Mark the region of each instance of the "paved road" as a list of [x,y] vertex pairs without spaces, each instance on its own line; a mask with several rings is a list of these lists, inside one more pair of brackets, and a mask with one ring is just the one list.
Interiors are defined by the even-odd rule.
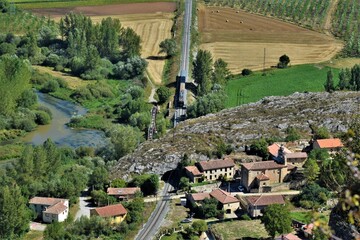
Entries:
[[153,239],[154,236],[157,232],[161,225],[169,209],[169,204],[168,204],[170,200],[169,194],[168,192],[172,190],[172,186],[168,183],[165,183],[165,185],[162,194],[158,203],[157,204],[155,209],[148,220],[138,234],[135,239],[138,240],[148,240]]
[[79,219],[80,219],[81,215],[82,216],[90,217],[90,209],[93,209],[90,207],[88,207],[89,203],[88,200],[91,198],[88,196],[83,196],[79,198],[79,208],[78,212],[77,212],[75,217],[75,221]]

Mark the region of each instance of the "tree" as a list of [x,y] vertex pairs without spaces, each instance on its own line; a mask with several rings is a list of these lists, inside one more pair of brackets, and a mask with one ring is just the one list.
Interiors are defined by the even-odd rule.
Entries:
[[159,102],[157,103],[161,104],[165,103],[169,98],[171,96],[171,92],[170,89],[165,86],[162,86],[160,87],[156,90],[157,96],[158,94]]
[[186,177],[182,177],[180,180],[179,184],[179,188],[186,191],[189,190],[190,190],[190,182],[188,178]]
[[279,58],[278,68],[286,68],[290,62],[290,58],[285,54],[283,55]]
[[0,239],[15,239],[19,238],[27,232],[29,228],[29,223],[31,214],[29,210],[26,205],[26,200],[21,194],[20,188],[16,185],[9,187],[8,186],[0,187]]
[[44,239],[47,240],[60,240],[65,239],[65,237],[67,234],[65,229],[62,223],[57,222],[53,222],[53,223],[47,226],[44,232]]
[[308,159],[304,167],[305,167],[304,174],[308,182],[310,183],[314,182],[317,178],[320,172],[320,169],[316,161],[317,160],[312,159]]
[[268,142],[263,138],[256,140],[250,145],[250,152],[253,154],[255,154],[264,158],[265,159],[267,159],[269,157],[268,148]]
[[109,179],[108,172],[106,168],[102,166],[98,166],[100,167],[96,167],[93,172],[90,176],[89,183],[89,185],[93,187],[93,189],[100,190],[104,188],[106,184],[110,183],[109,182]]
[[210,113],[214,113],[219,111],[225,108],[225,101],[227,97],[223,90],[216,92],[212,92],[201,97],[197,99],[197,101],[193,104],[188,107],[187,112],[189,118],[193,118],[205,115]]
[[301,135],[300,137],[299,129],[298,131],[297,129],[293,127],[289,127],[286,129],[286,133],[287,135],[285,139],[286,142],[292,142],[300,139]]
[[212,56],[210,52],[205,50],[199,50],[197,54],[196,58],[193,64],[194,67],[193,72],[193,76],[194,80],[198,85],[199,83],[198,90],[198,94],[201,96],[205,95],[211,91],[212,83],[211,85],[212,64]]
[[338,86],[339,90],[343,90],[351,88],[350,87],[350,79],[351,75],[349,71],[351,71],[348,69],[342,69],[339,73],[339,81]]
[[144,182],[140,187],[141,187],[141,191],[143,192],[145,196],[150,195],[156,195],[159,188],[159,177],[155,174],[151,174]]
[[122,29],[120,33],[120,38],[119,42],[122,47],[124,52],[125,52],[126,58],[131,58],[136,56],[140,56],[141,50],[141,44],[140,46],[141,41],[140,36],[136,34],[136,32],[131,28],[124,28],[126,29]]
[[113,127],[107,131],[107,135],[109,135],[111,139],[111,141],[114,145],[116,156],[118,158],[120,158],[133,151],[137,146],[143,139],[142,133],[137,129],[130,126],[123,125],[119,125]]
[[313,184],[308,184],[303,188],[301,193],[298,197],[299,202],[302,207],[306,208],[315,209],[326,203],[327,200],[330,194],[328,190],[327,189],[322,187],[315,183],[311,183]]
[[317,127],[313,128],[314,139],[326,139],[330,138],[330,134],[327,128],[325,127]]
[[223,86],[225,86],[225,85],[230,74],[230,70],[228,68],[228,63],[223,60],[223,59],[220,58],[216,60],[214,64],[213,79],[213,84],[219,84]]
[[264,214],[262,218],[262,222],[264,223],[265,228],[271,237],[274,238],[277,234],[281,234],[288,233],[292,231],[291,224],[292,222],[289,209],[285,206],[278,204],[273,204],[266,207],[265,210]]
[[193,231],[196,232],[197,235],[201,235],[201,233],[207,231],[208,229],[207,223],[203,220],[196,220],[198,221],[194,221],[192,225]]
[[165,39],[159,44],[160,50],[159,54],[160,53],[167,53],[165,54],[169,57],[171,57],[175,55],[177,51],[177,47],[176,42],[174,39]]
[[332,92],[336,89],[335,88],[333,77],[333,74],[331,70],[330,69],[327,73],[327,79],[324,85],[325,90],[328,92]]

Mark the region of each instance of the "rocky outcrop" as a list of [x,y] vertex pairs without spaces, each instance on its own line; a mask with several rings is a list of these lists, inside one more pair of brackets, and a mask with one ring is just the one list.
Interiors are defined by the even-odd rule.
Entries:
[[131,173],[140,173],[144,172],[161,174],[176,167],[178,163],[185,153],[192,159],[206,160],[220,140],[232,145],[235,150],[239,152],[244,150],[244,146],[253,140],[261,137],[280,136],[285,136],[285,131],[288,126],[295,127],[310,135],[311,131],[310,125],[323,126],[333,132],[346,131],[348,123],[359,110],[360,92],[336,92],[334,93],[295,93],[286,97],[267,97],[257,102],[222,111],[195,119],[191,119],[181,123],[174,129],[172,129],[162,138],[142,143],[135,152],[120,159],[113,170],[113,175],[127,177]]

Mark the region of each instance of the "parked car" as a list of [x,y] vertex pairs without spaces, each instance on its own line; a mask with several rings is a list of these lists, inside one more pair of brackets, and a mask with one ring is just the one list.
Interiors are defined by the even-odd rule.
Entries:
[[238,188],[239,191],[242,192],[246,189],[244,187],[240,185]]
[[188,223],[192,222],[192,218],[187,218],[185,219],[184,219],[180,222],[183,223]]

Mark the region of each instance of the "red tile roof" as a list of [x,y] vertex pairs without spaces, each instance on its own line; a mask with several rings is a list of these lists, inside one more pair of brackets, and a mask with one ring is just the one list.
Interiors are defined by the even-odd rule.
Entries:
[[191,195],[195,202],[196,201],[202,201],[206,198],[210,198],[210,194],[208,193],[195,193],[191,194]]
[[322,148],[333,148],[342,147],[344,146],[340,139],[339,138],[336,138],[332,139],[319,139],[314,142],[317,142],[321,149]]
[[188,166],[184,168],[186,169],[186,170],[190,172],[195,176],[199,176],[202,175],[202,174],[196,166]]
[[262,173],[260,175],[259,173],[256,177],[259,181],[263,181],[270,180],[270,178],[266,175]]
[[259,170],[274,169],[278,169],[285,168],[288,166],[281,164],[279,164],[274,161],[260,161],[262,162],[257,162],[245,163],[241,164],[243,167],[249,170],[253,170],[254,171]]
[[59,214],[65,211],[66,209],[67,211],[67,207],[66,207],[63,202],[59,202],[55,204],[56,205],[51,206],[44,211],[46,213],[55,214]]
[[286,204],[282,195],[262,195],[260,196],[252,196],[246,197],[247,202],[251,205],[254,206],[267,206],[273,204]]
[[233,196],[229,193],[220,189],[215,189],[209,194],[213,197],[217,199],[220,203],[225,204],[239,202],[239,201],[240,200]]
[[94,210],[97,214],[98,215],[102,217],[112,217],[124,215],[128,212],[127,211],[123,206],[122,204],[117,204],[115,205],[111,205],[103,207],[97,208],[94,209]]
[[211,170],[216,169],[231,167],[233,167],[235,166],[234,161],[233,159],[227,158],[229,159],[219,160],[202,161],[198,163],[201,167],[203,171]]
[[314,228],[314,224],[310,223],[310,224],[305,225],[302,227],[303,231],[311,235],[312,233],[312,229]]
[[302,239],[297,236],[291,233],[287,233],[289,234],[284,234],[279,236],[274,239],[276,240],[300,240]]
[[[268,152],[275,157],[279,156],[278,155],[278,152],[281,145],[280,145],[277,143],[273,143],[272,145],[268,146]],[[284,151],[284,153],[291,153],[291,151],[285,147],[283,145]]]
[[285,153],[285,155],[287,158],[288,159],[297,158],[301,158],[306,159],[308,156],[306,152],[297,152],[293,153]]
[[141,188],[135,187],[131,188],[108,188],[107,190],[107,194],[110,195],[120,196],[133,195],[138,191],[142,191],[139,189]]
[[50,206],[56,204],[60,202],[64,202],[69,200],[65,199],[56,198],[40,197],[35,197],[31,199],[30,199],[29,203],[32,204],[46,205]]

